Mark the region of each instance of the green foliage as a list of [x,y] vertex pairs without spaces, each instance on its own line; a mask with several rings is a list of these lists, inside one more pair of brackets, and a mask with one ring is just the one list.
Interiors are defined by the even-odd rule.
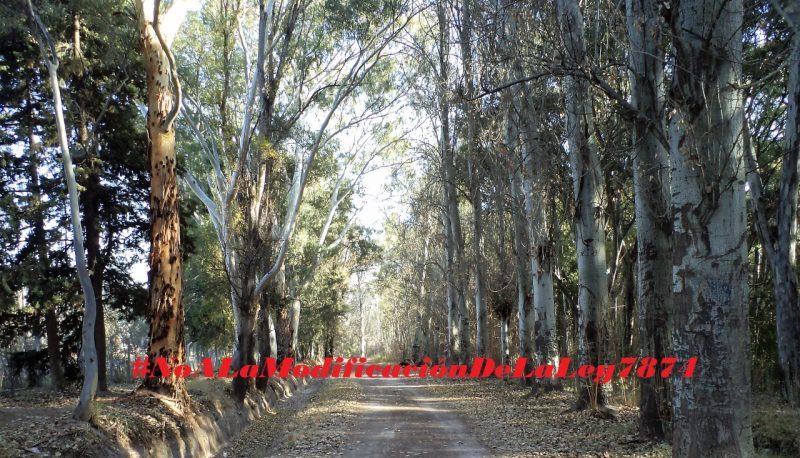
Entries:
[[233,342],[233,318],[230,303],[230,295],[220,249],[211,224],[206,218],[189,228],[189,232],[195,240],[196,252],[185,261],[184,304],[188,342],[199,344],[202,349],[230,350]]
[[[89,1],[77,0],[62,2],[33,2],[54,40],[61,63],[59,73],[68,135],[81,191],[81,213],[94,212],[98,218],[96,227],[85,226],[87,239],[95,228],[99,242],[98,265],[105,266],[103,298],[107,306],[130,318],[143,312],[147,291],[130,277],[131,265],[145,256],[141,246],[148,227],[148,190],[146,142],[141,115],[135,103],[143,97],[142,67],[135,46],[137,33],[128,2],[113,0]],[[31,36],[24,1],[0,5],[0,91],[0,179],[0,245],[0,332],[5,344],[12,345],[29,332],[36,336],[44,336],[44,313],[54,309],[58,320],[61,351],[67,377],[75,378],[80,342],[81,307],[80,294],[71,255],[70,225],[53,115],[52,95],[41,60],[40,51]],[[24,294],[24,307],[17,307],[17,293]],[[34,228],[40,223],[44,229],[40,238]],[[80,39],[80,46],[75,45],[76,34]],[[84,127],[89,138],[80,135]]]

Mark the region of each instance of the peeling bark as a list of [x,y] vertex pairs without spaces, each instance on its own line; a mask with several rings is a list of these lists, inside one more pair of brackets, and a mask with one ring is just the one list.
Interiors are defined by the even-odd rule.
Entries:
[[[597,365],[603,363],[603,356],[606,350],[607,332],[605,325],[605,315],[609,305],[603,207],[605,200],[602,182],[603,178],[597,149],[591,91],[587,80],[577,76],[566,76],[565,95],[567,123],[566,127],[575,202],[574,223],[579,281],[578,304],[578,339],[581,362]],[[565,59],[571,65],[579,67],[585,64],[586,54],[584,34],[584,20],[577,0],[558,0],[557,4],[560,28],[566,51]],[[596,384],[582,388],[576,408],[604,405],[605,401],[602,387]]]
[[744,171],[740,138],[743,119],[743,98],[738,87],[741,75],[743,6],[741,0],[682,0],[673,14],[673,29],[676,63],[670,94],[677,109],[670,122],[670,157],[672,170],[673,262],[673,306],[672,329],[673,353],[681,362],[696,356],[699,360],[697,372],[692,379],[674,378],[672,446],[674,456],[704,456],[749,457],[754,455],[751,421],[751,378],[748,312],[747,239],[744,191]]
[[[637,232],[637,293],[640,357],[650,356],[660,359],[669,353],[668,319],[671,311],[671,240],[672,224],[669,218],[670,194],[669,155],[658,136],[664,132],[664,103],[663,78],[664,54],[661,35],[662,24],[659,3],[655,0],[626,0],[631,69],[632,104],[645,116],[634,119],[633,131],[633,153],[635,209]],[[654,377],[640,380],[640,416],[639,431],[643,436],[661,438],[671,434],[670,422],[669,385],[664,378]]]
[[[144,1],[138,0],[137,4],[140,38],[142,42],[147,86],[147,130],[149,139],[148,150],[151,174],[150,201],[151,227],[151,246],[149,258],[149,311],[150,329],[147,355],[151,362],[158,357],[166,358],[173,365],[185,363],[183,288],[183,277],[175,144],[175,125],[162,125],[173,110],[174,98],[170,64],[154,27],[152,13],[147,13]],[[171,374],[167,377],[161,376],[145,379],[139,389],[165,395],[174,399],[182,406],[188,406],[189,401],[184,379]]]

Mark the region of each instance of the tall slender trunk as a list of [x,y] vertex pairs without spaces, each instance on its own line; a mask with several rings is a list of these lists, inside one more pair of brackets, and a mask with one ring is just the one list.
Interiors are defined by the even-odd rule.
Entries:
[[[273,343],[271,338],[270,319],[271,305],[268,299],[268,295],[264,294],[262,299],[256,326],[257,326],[257,338],[258,350],[261,362],[266,358],[271,357],[275,350],[272,346]],[[268,385],[268,378],[257,378],[255,384],[257,390],[265,391]]]
[[106,339],[104,313],[104,305],[102,293],[104,279],[105,261],[102,257],[100,250],[100,235],[101,229],[98,216],[99,208],[99,198],[100,182],[99,171],[93,168],[91,173],[87,177],[86,181],[83,185],[85,190],[81,195],[84,211],[84,221],[86,229],[86,239],[87,259],[91,273],[91,278],[96,300],[97,314],[94,333],[98,357],[98,391],[108,391],[106,355]]
[[363,303],[363,299],[360,298],[359,301],[359,348],[361,357],[366,357],[366,345],[365,326],[364,307]]
[[[533,367],[533,357],[531,335],[532,305],[529,256],[530,243],[524,219],[524,199],[522,187],[522,175],[519,169],[520,162],[512,162],[514,169],[509,174],[509,182],[511,198],[511,208],[513,243],[516,272],[517,300],[518,356],[528,358],[528,368]],[[517,158],[519,145],[517,140],[518,130],[513,117],[513,108],[509,102],[506,115],[504,134],[504,143],[512,158]]]
[[480,173],[471,155],[468,159],[468,169],[471,186],[471,196],[473,212],[473,237],[475,288],[474,296],[476,316],[476,333],[475,350],[477,356],[485,356],[487,341],[487,306],[485,298],[486,290],[485,283],[484,262],[481,247],[483,236],[483,222],[480,183]]
[[476,102],[471,100],[474,96],[474,75],[472,43],[472,33],[473,25],[471,0],[461,0],[461,18],[459,31],[462,63],[465,85],[464,98],[464,111],[466,116],[467,132],[467,164],[470,183],[470,197],[472,202],[473,216],[473,236],[475,285],[474,298],[476,314],[476,337],[475,346],[477,355],[485,355],[487,317],[483,266],[481,249],[482,237],[482,215],[480,185],[481,177],[479,170],[480,166],[480,155],[477,142],[478,128],[477,123]]
[[[591,93],[587,80],[577,76],[566,76],[565,93],[568,142],[575,203],[574,224],[579,282],[578,289],[578,339],[581,362],[600,365],[606,349],[607,333],[605,327],[605,315],[608,308],[608,287],[603,207],[605,200],[602,183],[603,178],[597,149]],[[577,0],[557,0],[558,15],[566,53],[566,60],[571,65],[580,66],[585,64],[584,20]],[[602,386],[595,384],[581,389],[576,407],[602,406],[605,402]]]
[[[664,105],[663,82],[664,53],[661,35],[660,3],[656,0],[626,0],[626,6],[628,35],[631,48],[630,58],[631,70],[632,103],[643,116],[635,119],[633,129],[633,160],[635,211],[637,230],[637,297],[640,351],[642,355],[660,359],[669,353],[668,319],[671,312],[671,277],[672,223],[669,212],[670,198],[669,190],[670,178],[668,152],[658,136],[664,134]],[[670,435],[670,397],[668,380],[660,377],[640,379],[640,414],[639,431],[644,437],[662,437]]]
[[458,199],[455,178],[454,151],[450,144],[449,95],[448,89],[449,79],[449,23],[443,1],[437,1],[437,13],[439,32],[439,69],[438,94],[440,125],[440,142],[445,211],[445,233],[448,262],[448,273],[450,277],[448,284],[448,296],[449,358],[454,361],[463,362],[468,354],[468,316],[465,295],[463,251],[463,238],[458,207]]
[[511,197],[512,202],[511,209],[513,224],[513,232],[517,290],[518,356],[528,358],[528,369],[533,366],[533,355],[531,337],[532,300],[528,256],[529,242],[523,218],[524,210],[524,202],[522,196],[520,171],[510,173]]
[[[552,168],[547,153],[539,139],[537,120],[532,102],[527,90],[520,91],[524,96],[526,113],[523,136],[527,151],[523,161],[524,174],[523,185],[525,212],[527,219],[527,232],[531,247],[529,251],[531,282],[532,286],[534,325],[533,334],[536,354],[539,364],[557,364],[558,353],[556,328],[555,299],[553,285],[553,271],[554,249],[551,230],[546,209],[547,199],[541,199],[550,193],[547,172]],[[551,387],[551,380],[544,379],[544,383],[547,388]]]
[[[442,220],[444,232],[445,254],[444,252],[446,286],[447,316],[447,356],[449,363],[457,360],[459,347],[457,322],[456,290],[455,269],[453,255],[453,243],[451,227],[446,209],[442,214]],[[447,199],[446,195],[447,191],[445,186],[444,191],[445,208]]]
[[53,104],[65,180],[68,192],[76,269],[84,296],[84,313],[82,327],[82,350],[84,379],[77,406],[73,412],[73,418],[84,421],[90,421],[95,415],[94,402],[97,386],[97,357],[93,334],[96,316],[95,299],[85,254],[83,233],[79,208],[79,195],[68,144],[67,135],[63,112],[59,80],[57,71],[59,63],[54,44],[43,24],[35,12],[30,0],[28,5],[34,36],[38,44],[47,69],[53,97]]
[[[237,371],[241,369],[245,366],[256,365],[255,355],[256,345],[256,333],[257,319],[260,306],[257,299],[250,297],[246,297],[238,298],[233,305],[238,309],[238,317],[235,329],[235,342],[234,351],[232,359],[232,368]],[[244,377],[234,377],[232,384],[234,398],[241,402],[243,402],[249,390],[254,386],[254,382],[252,378]]]
[[[84,210],[84,222],[87,256],[96,303],[97,315],[95,326],[95,341],[98,357],[98,391],[107,391],[106,342],[103,298],[102,293],[105,262],[101,255],[100,248],[101,226],[99,220],[100,195],[101,191],[100,174],[101,163],[95,155],[90,142],[88,125],[83,94],[85,90],[84,70],[82,68],[74,72],[73,83],[77,108],[76,122],[77,140],[85,152],[84,167],[88,172],[84,180],[79,183],[85,190],[80,195],[80,201]],[[79,14],[74,14],[73,19],[73,34],[72,51],[73,55],[78,62],[82,62],[83,56],[81,45],[81,28]]]
[[508,335],[510,317],[506,315],[500,317],[500,342],[501,364],[509,364],[509,333]]
[[299,295],[299,291],[296,285],[296,280],[292,274],[289,279],[288,285],[289,299],[290,300],[288,314],[289,312],[289,331],[290,353],[292,357],[302,357],[299,353],[299,332],[301,305],[301,301]]
[[[149,260],[149,309],[150,329],[147,355],[152,362],[158,357],[163,357],[173,364],[183,364],[185,360],[184,327],[184,310],[182,300],[183,278],[175,138],[174,124],[162,126],[173,109],[173,97],[170,67],[166,53],[141,3],[137,2],[139,6],[139,30],[143,48],[147,88],[147,129],[149,140],[148,151],[151,174],[150,200],[151,228],[151,244]],[[172,397],[181,405],[188,405],[189,401],[184,379],[171,374],[167,377],[162,375],[144,380],[140,388]]]
[[274,296],[275,325],[277,344],[277,357],[280,362],[285,358],[294,356],[294,352],[292,347],[290,313],[290,309],[286,292],[286,268],[282,266],[280,271],[277,275],[274,284]]
[[743,123],[743,99],[739,87],[741,77],[743,4],[741,0],[681,0],[673,14],[672,27],[676,58],[671,94],[676,109],[670,125],[670,157],[672,169],[673,263],[673,309],[672,324],[673,354],[681,361],[697,356],[702,365],[691,379],[676,376],[674,380],[672,445],[674,456],[754,456],[751,422],[751,379],[748,311],[747,240],[742,146],[739,140]]
[[[427,302],[426,285],[428,269],[429,246],[430,238],[426,234],[424,241],[424,246],[421,264],[422,270],[420,277],[418,295],[418,304],[419,310],[427,312],[428,320],[423,320],[421,311],[420,313],[419,326],[425,338],[425,348],[421,349],[420,359],[425,356],[431,357],[428,346],[429,341],[427,337],[431,336],[430,323],[431,309],[429,300]],[[361,300],[359,303],[363,310],[363,307]],[[362,324],[363,322],[363,312],[362,314]]]
[[65,380],[64,371],[61,358],[61,341],[59,333],[59,329],[57,316],[52,305],[47,311],[45,315],[45,327],[47,335],[48,355],[48,361],[50,365],[50,369],[53,385],[53,389],[60,391],[64,389],[65,385]]

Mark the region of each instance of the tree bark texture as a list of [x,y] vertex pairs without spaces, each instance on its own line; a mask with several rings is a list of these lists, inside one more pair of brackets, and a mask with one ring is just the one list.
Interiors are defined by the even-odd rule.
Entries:
[[674,456],[754,456],[751,422],[750,363],[748,312],[747,239],[741,137],[743,121],[743,98],[738,87],[741,76],[743,4],[741,0],[681,0],[673,14],[673,31],[677,67],[670,90],[676,109],[670,124],[670,156],[672,172],[673,262],[673,308],[672,329],[673,353],[681,362],[696,356],[700,362],[693,378],[685,379],[679,376],[674,379],[672,444]]

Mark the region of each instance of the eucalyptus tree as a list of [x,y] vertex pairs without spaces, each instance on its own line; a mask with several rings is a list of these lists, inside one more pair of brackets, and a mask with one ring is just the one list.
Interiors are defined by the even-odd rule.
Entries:
[[[523,210],[528,247],[527,253],[528,271],[532,298],[530,334],[532,357],[534,352],[540,364],[556,364],[557,346],[555,303],[553,280],[555,257],[553,232],[554,228],[548,210],[554,191],[555,174],[553,146],[555,139],[545,133],[544,121],[548,115],[548,99],[552,99],[546,86],[532,82],[522,82],[514,91],[506,92],[516,116],[517,139],[521,154],[520,159],[516,165],[519,169]],[[510,51],[507,77],[522,80],[527,72],[541,72],[541,62],[526,62],[522,56],[529,49],[535,49],[543,39],[537,31],[545,28],[546,17],[536,18],[517,7],[511,7],[505,13],[505,38],[508,43],[519,43],[518,49]],[[529,38],[522,42],[521,37]],[[546,387],[552,385],[545,381]]]
[[78,403],[73,413],[75,419],[86,421],[90,420],[95,416],[94,401],[98,379],[98,364],[94,336],[96,313],[95,297],[86,258],[79,206],[79,195],[69,147],[62,105],[62,101],[58,73],[59,59],[54,42],[44,24],[34,10],[32,2],[28,0],[27,4],[30,18],[32,33],[38,45],[47,69],[53,97],[53,105],[66,184],[68,191],[76,267],[84,297],[84,312],[82,330],[82,343],[84,379]]
[[674,378],[673,413],[673,453],[677,456],[754,456],[751,422],[750,361],[748,314],[747,240],[742,147],[743,99],[740,87],[741,72],[743,3],[739,0],[682,0],[675,5],[671,22],[676,59],[671,88],[671,102],[677,107],[670,121],[670,157],[672,170],[673,262],[673,301],[672,334],[674,355],[681,361],[697,356],[704,366],[692,379]]
[[[68,2],[39,2],[39,13],[48,25],[60,59],[58,72],[62,85],[65,124],[75,166],[87,258],[96,300],[95,340],[98,356],[98,391],[106,389],[104,307],[121,311],[126,318],[141,313],[142,290],[131,277],[130,268],[140,250],[140,235],[145,217],[144,142],[135,101],[140,95],[144,79],[138,78],[133,68],[139,65],[136,53],[129,45],[135,30],[128,17],[118,13],[125,6],[114,0],[91,2],[76,0]],[[9,64],[2,69],[4,89],[1,104],[8,108],[6,122],[14,121],[18,127],[5,131],[3,147],[28,142],[27,154],[18,158],[25,163],[25,172],[16,182],[27,187],[31,199],[16,194],[23,204],[21,215],[33,230],[30,238],[23,232],[12,270],[16,279],[10,287],[24,289],[26,302],[34,307],[18,313],[33,333],[46,332],[48,364],[56,389],[77,377],[74,362],[79,349],[80,320],[75,320],[74,297],[81,292],[72,272],[73,260],[59,243],[61,231],[68,230],[69,216],[59,212],[63,195],[53,183],[61,180],[49,143],[56,129],[45,115],[52,105],[47,78],[41,78],[34,61],[39,53],[35,43],[19,32],[25,25],[26,8],[16,12],[10,4],[0,13],[4,23],[2,59]],[[9,328],[3,332],[17,332]]]
[[[245,28],[240,21],[239,43],[242,49],[246,90],[242,96],[241,111],[226,113],[239,124],[238,140],[230,141],[207,118],[202,102],[186,97],[188,126],[209,169],[204,184],[188,170],[185,180],[207,209],[221,247],[226,274],[229,280],[236,332],[234,368],[255,364],[255,329],[262,296],[276,286],[275,282],[285,270],[284,264],[306,187],[318,153],[329,141],[381,108],[381,104],[353,105],[345,120],[340,112],[360,89],[372,70],[381,66],[389,44],[405,26],[412,13],[403,2],[358,5],[294,1],[279,3],[270,0],[259,2],[256,46],[254,59],[246,38]],[[251,382],[243,378],[235,380],[235,395],[242,400]],[[276,315],[276,320],[289,320],[287,311]]]
[[[595,365],[600,364],[605,351],[604,342],[607,338],[604,322],[608,301],[608,287],[603,206],[605,200],[595,127],[592,94],[589,83],[585,78],[569,74],[565,77],[566,133],[571,167],[575,205],[574,222],[579,281],[578,306],[578,342],[581,360]],[[586,64],[586,47],[583,15],[577,0],[557,0],[558,17],[565,51],[564,59],[568,67],[579,68]],[[584,387],[581,391],[577,407],[602,406],[605,402],[603,390]]]
[[534,325],[533,305],[532,301],[531,266],[529,257],[531,242],[527,227],[525,215],[525,198],[523,185],[522,162],[522,155],[519,137],[519,118],[515,113],[512,103],[510,99],[507,103],[504,127],[504,144],[510,155],[509,166],[510,209],[512,221],[513,249],[515,262],[517,293],[517,316],[518,356],[527,358],[532,363],[534,354],[532,336]]
[[436,79],[439,122],[439,144],[444,201],[443,223],[445,227],[445,248],[447,264],[449,290],[448,297],[448,358],[462,362],[469,356],[469,317],[466,302],[466,263],[464,257],[464,240],[458,203],[458,195],[455,162],[456,136],[451,133],[451,103],[452,93],[450,89],[450,21],[446,1],[440,0],[436,4],[437,13],[438,35],[436,41],[438,56],[438,67],[434,69]]
[[[183,269],[175,131],[175,121],[180,111],[182,94],[175,60],[170,47],[187,12],[187,2],[177,0],[163,15],[160,10],[160,0],[137,0],[135,4],[143,55],[147,87],[147,112],[148,154],[151,174],[150,201],[151,225],[149,267],[149,305],[150,333],[147,354],[151,362],[162,356],[171,364],[183,364],[185,357],[183,291]],[[145,378],[139,389],[169,396],[182,407],[188,406],[189,401],[184,379],[175,375],[162,373],[158,376]],[[165,30],[160,30],[163,23]]]
[[[487,311],[485,297],[485,278],[481,246],[483,235],[481,183],[481,155],[479,151],[479,104],[475,99],[475,80],[476,66],[473,48],[473,31],[476,20],[472,17],[481,11],[474,11],[473,0],[462,0],[459,5],[458,31],[461,55],[463,86],[463,98],[462,109],[465,115],[466,131],[466,154],[473,216],[472,233],[474,253],[473,257],[475,290],[474,295],[476,326],[475,350],[477,355],[485,355],[486,336],[487,332]],[[466,329],[467,325],[463,321],[465,317],[462,317],[462,328]]]
[[[626,11],[628,38],[630,46],[631,104],[639,112],[633,121],[633,151],[634,185],[637,237],[637,294],[640,352],[644,355],[660,358],[669,354],[670,345],[667,325],[671,308],[671,245],[672,223],[670,219],[670,178],[668,145],[666,144],[664,78],[665,53],[662,36],[664,27],[659,2],[652,0],[626,0]],[[640,380],[640,432],[646,436],[662,437],[670,434],[670,412],[668,384],[662,377]]]
[[[292,259],[288,296],[290,301],[288,347],[285,356],[294,356],[294,352],[298,347],[299,326],[301,306],[300,298],[313,281],[317,269],[328,259],[336,259],[352,232],[357,229],[356,218],[361,209],[355,208],[355,196],[367,176],[387,167],[395,167],[399,164],[385,163],[409,145],[406,139],[407,131],[398,131],[387,118],[398,114],[389,104],[384,106],[384,112],[375,112],[351,131],[354,135],[347,140],[329,142],[327,146],[330,151],[320,157],[316,182],[310,188],[309,205],[304,206],[298,218],[298,243],[293,243],[288,258]],[[385,78],[374,78],[384,97],[400,88],[385,88]],[[394,96],[386,100],[394,101]]]

